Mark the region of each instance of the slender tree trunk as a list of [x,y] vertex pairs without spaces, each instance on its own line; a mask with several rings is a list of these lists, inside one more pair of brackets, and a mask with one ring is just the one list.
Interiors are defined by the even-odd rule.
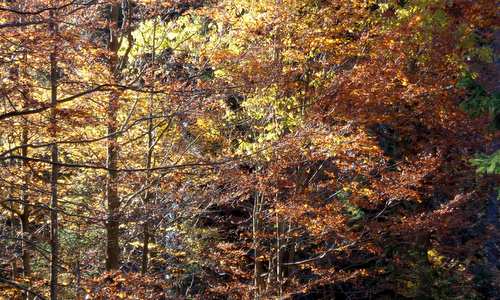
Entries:
[[[143,245],[142,258],[141,273],[146,275],[148,267],[149,243],[150,238],[149,219],[149,204],[152,194],[149,188],[148,188],[145,194],[144,199],[144,204],[145,218],[143,230]],[[149,104],[150,108],[149,110],[148,131],[148,147],[146,161],[146,167],[148,171],[146,175],[146,185],[148,185],[150,180],[151,174],[150,169],[152,164],[153,144],[153,132],[152,109],[152,100]]]
[[[288,226],[286,233],[286,243],[287,247],[286,256],[286,261],[289,262],[295,262],[296,244],[294,240],[293,242],[292,231],[292,223],[290,222],[289,221]],[[296,270],[296,266],[294,265],[287,265],[289,266],[285,266],[284,271],[283,269],[284,276],[291,276]]]
[[[81,252],[80,245],[77,245],[75,252],[74,273],[74,278],[75,282],[74,289],[75,295],[75,299],[79,300],[82,299],[81,294],[82,294],[81,281]],[[76,238],[77,242],[82,240],[80,223],[77,224],[76,234]],[[76,213],[79,215],[83,214],[83,209],[79,208],[77,208]]]
[[260,299],[261,294],[264,286],[264,281],[262,276],[264,268],[262,262],[259,258],[260,254],[260,236],[259,238],[260,230],[260,221],[261,201],[262,201],[260,193],[256,191],[254,198],[253,217],[252,215],[253,223],[252,229],[253,233],[253,237],[254,255],[255,255],[254,262],[254,275],[255,295],[254,299]]
[[[30,210],[28,205],[26,205],[21,216],[22,238],[22,253],[23,271],[23,275],[28,278],[31,274],[31,255],[28,240],[30,240],[31,233],[29,227],[29,222]],[[25,201],[25,199],[22,200]],[[24,195],[24,190],[23,193]]]
[[[16,238],[16,225],[15,227],[16,219],[16,214],[15,212],[16,210],[14,206],[14,201],[13,197],[14,197],[13,193],[13,189],[12,185],[9,189],[9,193],[8,198],[10,201],[10,215],[11,213],[10,220],[11,218],[10,228],[11,232],[10,233],[12,238]],[[16,264],[17,259],[14,257],[11,261],[11,277],[13,281],[16,281],[17,273],[17,262]]]
[[[267,270],[269,270],[267,273],[267,278],[264,290],[265,293],[268,293],[271,288],[274,287],[273,282],[274,279],[276,274],[275,273],[276,267],[275,269],[275,264],[276,260],[275,257],[271,257],[268,261],[268,266]],[[273,249],[273,247],[271,244],[269,248],[269,253],[272,253]]]
[[[23,159],[23,181],[21,193],[21,203],[23,207],[20,217],[22,234],[21,246],[22,252],[23,274],[31,283],[31,247],[29,243],[31,239],[31,231],[29,218],[31,214],[30,204],[28,203],[29,199],[28,191],[29,187],[29,180],[30,176],[28,173],[28,161]],[[28,142],[28,125],[26,120],[24,120],[21,142],[22,145],[21,150],[21,154],[24,158],[28,156],[28,147],[26,146]],[[32,295],[26,291],[25,295],[25,299],[28,300],[32,299]],[[25,110],[28,106],[25,100]],[[25,96],[27,97],[27,92]]]
[[278,286],[278,299],[282,299],[282,292],[283,294],[282,285],[282,281],[283,269],[282,262],[283,264],[282,243],[282,239],[281,239],[283,232],[283,225],[278,212],[276,212],[276,279]]
[[[58,224],[58,200],[57,183],[59,167],[58,166],[58,146],[56,142],[57,134],[57,115],[56,117],[58,71],[57,68],[57,46],[55,46],[50,56],[50,76],[51,98],[50,129],[53,144],[51,148],[51,159],[52,163],[51,178],[51,198],[50,205],[51,239],[50,246],[51,244],[50,285],[50,296],[51,300],[58,300],[58,275],[59,253]],[[50,27],[53,37],[56,37],[58,28],[54,20],[54,13],[51,9],[50,14],[51,22]]]
[[108,175],[106,185],[106,194],[108,209],[108,217],[106,226],[107,232],[107,257],[106,266],[107,270],[118,270],[120,263],[119,232],[120,215],[119,214],[120,204],[118,196],[117,183],[117,176],[118,178],[117,167],[118,152],[117,137],[112,133],[115,133],[117,129],[116,122],[118,95],[117,93],[113,93],[110,99],[108,109],[108,119],[107,134],[111,136],[108,137],[107,154],[107,161]]
[[[22,196],[21,196],[23,203],[24,208],[21,217],[21,229],[23,234],[21,241],[21,246],[23,265],[23,272],[24,278],[29,280],[31,286],[31,257],[29,241],[31,240],[31,232],[29,227],[30,207],[26,204],[27,198],[25,198],[27,186],[23,186]],[[32,296],[28,292],[24,292],[24,299],[30,300]]]
[[[145,215],[146,219],[144,223],[143,232],[143,247],[142,256],[141,271],[142,275],[147,273],[148,265],[149,245],[150,236],[149,227],[149,219],[148,221],[149,215]],[[145,207],[147,208],[149,200],[145,200]],[[149,198],[149,192],[146,193],[146,198]]]
[[[29,167],[29,163],[26,159],[22,161],[23,167],[23,181],[21,189],[21,196],[22,212],[20,217],[22,233],[22,243],[21,247],[22,251],[23,273],[24,277],[29,279],[31,283],[31,251],[29,243],[31,236],[31,232],[29,219],[31,214],[29,202],[29,195],[28,193],[30,177],[31,176],[28,172]],[[28,122],[26,118],[23,118],[23,125],[21,139],[21,155],[24,157],[28,157],[28,149],[27,145],[29,141],[28,131]],[[29,109],[30,91],[27,89],[23,91],[24,98],[23,109]],[[24,78],[28,78],[26,67],[28,63],[27,53],[23,53],[23,58],[24,64],[21,70],[21,73]],[[26,292],[24,297],[29,300],[33,296]],[[22,16],[20,21],[24,21]]]
[[[151,178],[151,174],[152,160],[154,149],[153,132],[154,128],[153,119],[154,89],[153,85],[148,104],[148,126],[147,145],[146,166],[147,170],[146,179],[146,187],[150,182]],[[148,209],[152,193],[148,187],[144,197],[144,205],[145,219],[143,231],[143,245],[142,258],[141,273],[146,275],[148,267],[148,262],[150,234],[149,207]],[[152,78],[154,78],[156,47],[155,43],[157,23],[155,19],[153,27],[152,62],[153,70]]]
[[[107,249],[106,270],[119,270],[120,264],[119,230],[120,218],[119,210],[120,203],[118,195],[118,180],[117,164],[119,151],[117,137],[115,133],[117,130],[117,112],[119,103],[119,91],[113,91],[110,96],[107,112],[107,162],[108,174],[106,184],[106,200],[108,208],[108,216],[106,225],[107,237]],[[111,6],[111,13],[109,50],[111,51],[110,67],[110,71],[116,81],[117,74],[119,41],[118,40],[117,27],[120,11],[120,6],[118,2]]]

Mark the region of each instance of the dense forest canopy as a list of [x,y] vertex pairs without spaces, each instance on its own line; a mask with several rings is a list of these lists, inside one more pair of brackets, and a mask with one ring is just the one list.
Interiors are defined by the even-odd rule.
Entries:
[[499,5],[492,0],[2,0],[0,10],[0,299],[496,299],[500,293],[500,242],[499,229],[500,172]]

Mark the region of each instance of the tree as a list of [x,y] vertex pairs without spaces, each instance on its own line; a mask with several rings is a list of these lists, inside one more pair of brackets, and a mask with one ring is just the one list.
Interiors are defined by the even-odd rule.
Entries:
[[[117,180],[118,176],[117,169],[118,154],[119,152],[116,134],[117,128],[117,115],[119,96],[119,91],[111,91],[109,98],[107,117],[107,133],[108,137],[107,142],[107,163],[108,175],[106,183],[106,199],[108,207],[108,217],[106,226],[107,230],[107,255],[106,268],[109,270],[117,270],[120,265],[119,228],[120,217],[119,212],[120,205],[117,187],[118,183]],[[119,74],[120,70],[118,56],[118,51],[120,47],[119,40],[119,20],[121,12],[121,7],[118,1],[114,1],[110,7],[109,34],[109,43],[107,46],[110,52],[109,67],[115,83],[119,83]]]
[[434,299],[495,297],[496,204],[498,99],[483,74],[476,74],[481,61],[490,61],[494,54],[495,3],[489,0],[471,1],[420,0],[416,1],[257,1],[237,0],[208,1],[8,1],[0,5],[0,228],[0,284],[2,296],[15,298],[159,298],[316,299],[419,298]]
[[55,12],[51,10],[50,13],[50,29],[54,44],[53,48],[50,54],[50,94],[51,100],[50,125],[50,129],[52,141],[54,143],[51,148],[51,172],[50,187],[51,191],[50,210],[50,217],[51,261],[51,265],[50,290],[51,300],[58,300],[58,284],[59,252],[60,244],[59,246],[58,211],[59,207],[58,200],[58,184],[59,168],[58,164],[59,158],[58,146],[56,142],[57,138],[57,126],[58,126],[56,113],[58,97],[57,91],[59,71],[57,63],[58,55],[57,41],[58,25],[55,19],[57,17]]

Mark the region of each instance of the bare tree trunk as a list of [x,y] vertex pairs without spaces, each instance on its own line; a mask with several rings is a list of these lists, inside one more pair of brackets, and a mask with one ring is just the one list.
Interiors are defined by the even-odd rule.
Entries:
[[[267,270],[268,270],[267,274],[267,278],[264,291],[266,293],[268,293],[270,289],[275,285],[273,285],[273,281],[274,279],[276,274],[275,273],[276,270],[275,265],[276,260],[275,257],[270,257],[270,258],[268,261],[268,266]],[[270,247],[269,251],[271,254],[273,250],[273,246],[271,244]]]
[[[26,159],[22,161],[23,167],[23,181],[21,189],[21,198],[22,212],[20,217],[22,233],[22,246],[21,244],[22,251],[23,275],[27,278],[31,276],[31,259],[30,246],[28,242],[31,238],[31,231],[29,221],[30,214],[29,195],[28,193],[30,177],[28,173],[29,163]],[[23,125],[21,137],[21,155],[24,157],[28,157],[28,149],[27,145],[29,141],[28,130],[28,122],[26,118],[23,118]],[[30,94],[28,89],[23,91],[24,102],[23,105],[23,109],[28,109],[29,107]],[[27,53],[23,53],[23,59],[24,63],[21,71],[22,77],[28,78],[27,70],[25,66],[28,65],[27,57]],[[31,298],[31,294],[27,293],[25,295],[28,300]]]
[[[286,232],[286,237],[287,253],[286,257],[287,262],[294,262],[295,260],[295,256],[297,244],[292,240],[293,238],[291,232],[292,234],[292,224],[290,221],[288,224],[288,228]],[[289,265],[284,267],[284,274],[285,276],[289,276],[293,275],[296,270],[296,265]]]
[[[82,299],[81,294],[82,294],[81,279],[81,252],[80,245],[77,245],[76,249],[75,250],[75,261],[74,270],[75,284],[74,289],[75,295],[75,299],[79,300]],[[78,223],[77,228],[76,234],[77,238],[77,242],[82,240],[80,223]],[[80,215],[84,212],[81,208],[77,208],[77,209],[76,213]]]
[[[145,194],[144,199],[144,204],[145,218],[143,232],[143,247],[142,256],[141,273],[146,275],[148,267],[149,243],[150,238],[149,219],[149,204],[152,194],[150,190],[148,189]],[[148,170],[146,182],[146,185],[148,185],[150,180],[150,173],[149,169],[151,168],[152,156],[153,149],[152,148],[153,144],[152,129],[153,131],[152,119],[152,115],[150,112],[149,116],[150,118],[148,122],[148,148],[146,166]]]
[[[10,233],[12,238],[16,238],[16,230],[15,226],[16,218],[16,210],[14,206],[13,192],[13,188],[12,185],[9,189],[9,193],[8,198],[10,201],[10,214],[11,212],[10,220],[11,218],[10,228],[11,232]],[[13,281],[16,281],[17,273],[17,269],[16,258],[14,257],[11,261],[11,277]]]
[[263,272],[263,266],[262,262],[259,258],[260,254],[260,236],[259,238],[260,230],[260,214],[262,202],[261,195],[259,192],[256,192],[254,198],[253,217],[253,224],[252,229],[253,233],[254,259],[254,275],[255,295],[254,299],[260,299],[261,294],[264,286],[264,281],[262,276]]
[[282,285],[283,265],[282,242],[281,237],[283,233],[283,225],[278,212],[276,212],[276,280],[278,284],[278,299],[282,299],[283,288]]
[[[21,195],[21,201],[23,208],[22,212],[20,216],[22,234],[21,245],[22,256],[23,272],[23,276],[28,279],[31,285],[31,251],[30,247],[31,233],[29,218],[31,213],[30,206],[28,202],[28,174],[24,174]],[[27,134],[27,128],[25,127],[22,134],[22,145],[25,145],[28,143]],[[27,147],[23,146],[21,149],[22,155],[23,157],[27,157]],[[33,297],[29,292],[25,292],[24,299],[29,300]],[[23,166],[25,166],[24,172],[28,171],[27,170],[27,166],[28,162],[25,160],[23,160]]]
[[[27,160],[23,160],[23,181],[21,193],[21,197],[22,211],[20,216],[22,235],[21,247],[22,251],[23,274],[25,278],[27,278],[31,285],[31,245],[30,247],[31,233],[30,223],[29,219],[31,214],[28,191],[29,187],[29,180],[30,176],[28,173],[29,162]],[[27,145],[29,140],[28,135],[28,124],[26,119],[24,119],[21,141],[21,154],[24,158],[28,156],[28,149]],[[25,299],[28,300],[32,299],[32,295],[26,291],[25,295]],[[28,93],[26,90],[25,97],[25,110],[28,107],[27,102]]]
[[[147,145],[146,166],[147,170],[146,179],[146,186],[149,185],[151,178],[151,174],[152,160],[154,149],[153,130],[154,132],[153,116],[154,92],[153,94],[154,86],[153,85],[148,104],[148,126]],[[150,188],[149,187],[146,191],[144,199],[144,205],[145,219],[143,231],[143,243],[142,260],[141,273],[146,275],[148,267],[149,244],[150,236],[150,231],[149,210],[148,206],[152,195]],[[153,39],[152,50],[152,61],[153,71],[152,78],[155,78],[154,73],[155,68],[156,50],[156,43],[155,45],[156,35],[157,22],[155,19],[153,27],[153,34],[152,41]]]
[[[59,253],[58,224],[58,206],[57,183],[59,167],[58,164],[58,146],[56,142],[57,134],[57,115],[56,117],[58,71],[57,68],[57,46],[55,46],[50,56],[50,76],[51,98],[50,129],[52,140],[54,143],[51,148],[51,159],[52,163],[51,178],[51,198],[50,205],[51,239],[50,246],[51,244],[50,283],[50,296],[51,300],[58,300],[58,275]],[[50,10],[50,16],[51,20],[50,29],[54,38],[56,37],[58,28],[54,20],[54,11]]]
[[[146,191],[144,198],[144,204],[145,218],[143,232],[143,245],[142,258],[141,273],[146,275],[148,267],[149,243],[150,238],[149,223],[149,204],[152,194],[149,188]],[[150,180],[151,175],[150,169],[152,164],[153,146],[153,132],[152,109],[152,100],[150,100],[149,106],[148,135],[148,147],[146,161],[146,167],[148,170],[146,176],[146,185],[148,185]]]
[[[29,227],[29,222],[30,210],[28,205],[25,205],[23,212],[20,219],[21,220],[22,234],[22,253],[23,271],[23,275],[28,278],[31,274],[31,255],[29,247],[30,247],[28,241],[30,239],[31,233]],[[26,191],[23,191],[23,195],[24,193]],[[24,201],[27,199],[22,199]],[[23,197],[24,198],[24,194]]]
[[[141,273],[146,275],[148,267],[149,243],[150,238],[149,225],[149,219],[148,221],[149,215],[145,215],[146,219],[144,223],[143,232],[143,249],[142,254]],[[145,199],[149,198],[150,194],[151,193],[147,192],[146,193]],[[145,206],[147,210],[147,208],[149,200],[145,200]]]
[[[119,151],[116,133],[117,129],[117,115],[119,96],[119,91],[113,91],[110,96],[107,112],[107,162],[108,174],[106,184],[106,200],[108,208],[108,216],[106,225],[107,237],[107,247],[106,270],[115,270],[119,269],[120,263],[119,230],[120,217],[119,215],[120,203],[118,195],[117,181],[118,177],[117,167],[118,153]],[[110,68],[111,73],[116,79],[116,75],[118,63],[118,59],[117,54],[119,47],[117,28],[120,7],[119,3],[114,3],[111,8],[110,36],[109,49],[111,51]]]
[[115,270],[119,268],[120,262],[119,233],[119,211],[120,207],[117,188],[117,166],[118,152],[117,137],[112,133],[115,133],[117,129],[116,122],[118,95],[117,93],[113,93],[110,98],[108,109],[108,119],[107,134],[109,135],[107,149],[107,161],[108,175],[106,185],[106,194],[108,209],[108,217],[106,226],[107,232],[107,257],[106,266],[107,270]]

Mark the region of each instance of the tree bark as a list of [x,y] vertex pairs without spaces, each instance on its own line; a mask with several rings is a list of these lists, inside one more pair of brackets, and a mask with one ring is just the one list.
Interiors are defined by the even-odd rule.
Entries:
[[[107,110],[107,162],[106,166],[108,170],[108,174],[106,182],[106,198],[108,213],[106,226],[107,236],[107,247],[106,270],[117,270],[120,266],[119,227],[120,221],[119,210],[120,203],[118,195],[118,178],[117,165],[119,149],[116,135],[114,134],[117,130],[117,115],[119,96],[119,91],[112,91],[110,97]],[[117,74],[119,41],[118,42],[117,25],[119,20],[120,8],[119,2],[111,5],[111,18],[109,30],[110,32],[110,39],[108,47],[111,53],[110,64],[110,72],[116,81]]]
[[[149,210],[148,206],[151,199],[152,193],[149,187],[146,191],[144,198],[144,206],[145,218],[143,230],[143,247],[142,256],[141,273],[146,275],[148,267],[149,244],[150,238],[150,231]],[[153,114],[154,94],[155,93],[151,92],[148,104],[148,121],[147,144],[146,167],[147,171],[146,176],[146,186],[149,185],[151,178],[151,174],[152,160],[154,149],[153,133],[154,129],[153,118]],[[157,23],[155,19],[153,27],[153,32],[152,57],[152,61],[153,71],[152,78],[155,78],[154,74],[155,62],[155,54],[156,46],[155,44]],[[154,84],[152,88],[152,92],[154,89]]]
[[[51,148],[51,159],[52,163],[51,176],[51,190],[50,213],[51,251],[50,276],[50,296],[51,300],[58,300],[58,275],[59,253],[58,222],[58,201],[57,182],[59,169],[58,164],[58,147],[57,143],[54,143]],[[50,78],[51,98],[50,129],[52,141],[55,142],[57,137],[57,115],[56,117],[58,71],[57,68],[57,43],[55,42],[53,50],[50,56]],[[56,37],[58,28],[56,23],[54,20],[54,11],[50,10],[50,16],[51,20],[50,29],[53,37]]]
[[[151,193],[150,189],[147,189],[144,198],[144,206],[145,218],[143,230],[143,247],[142,256],[141,273],[146,275],[148,267],[149,243],[150,238],[149,219],[149,204],[152,193]],[[153,125],[151,109],[150,110],[148,124],[148,147],[146,161],[146,167],[148,170],[146,176],[146,185],[148,185],[150,181],[151,174],[150,167],[151,169],[153,146]],[[152,101],[150,101],[150,106],[152,105]]]
[[275,223],[276,229],[276,279],[278,286],[278,299],[282,299],[283,289],[282,285],[283,281],[282,282],[283,274],[283,264],[282,266],[283,260],[282,243],[283,227],[282,220],[281,220],[278,212],[276,212],[276,225]]
[[[21,194],[22,211],[20,216],[22,235],[21,245],[23,269],[23,276],[31,282],[31,244],[30,246],[31,234],[30,221],[31,209],[29,201],[29,193],[28,195],[30,176],[28,173],[29,163],[27,160],[23,160],[23,180]],[[27,145],[29,141],[28,134],[28,123],[26,119],[24,119],[21,141],[22,146],[21,149],[21,154],[24,158],[28,156],[28,149]],[[26,291],[24,299],[28,300],[32,299],[32,295]],[[27,99],[25,99],[25,108],[27,105]]]
[[[22,161],[23,169],[23,179],[21,195],[22,212],[20,218],[21,222],[22,238],[21,247],[22,251],[23,273],[24,277],[29,279],[31,283],[31,251],[29,241],[31,238],[31,232],[29,219],[31,212],[29,202],[29,195],[28,193],[30,177],[28,173],[29,166],[29,162],[25,160]],[[27,119],[23,117],[23,125],[21,137],[21,155],[24,157],[28,157],[28,147],[26,146],[29,142],[28,129],[29,124]],[[26,78],[29,76],[27,72],[28,58],[26,51],[23,55],[24,64],[21,71],[22,76]],[[24,102],[23,105],[23,109],[28,109],[29,107],[30,94],[28,89],[23,91]],[[31,294],[25,293],[26,299],[31,299]],[[22,16],[20,20],[23,20]]]
[[[295,256],[297,244],[296,243],[292,236],[292,224],[290,221],[288,224],[288,228],[286,232],[286,246],[287,244],[286,253],[286,262],[294,262],[295,260]],[[287,265],[289,266],[284,265],[284,269],[283,270],[284,276],[292,276],[295,272],[297,267],[294,265]]]
[[[22,213],[21,217],[22,237],[22,251],[23,273],[24,277],[29,277],[31,274],[31,255],[29,247],[29,243],[27,241],[31,238],[31,234],[29,226],[29,222],[30,210],[28,205],[24,204],[25,206]],[[26,199],[24,197],[25,191],[24,189],[22,198],[23,204]]]
[[259,238],[260,230],[260,221],[261,201],[262,201],[260,193],[256,191],[254,198],[253,216],[252,217],[253,221],[252,228],[253,233],[254,259],[254,271],[255,299],[260,299],[261,294],[264,287],[264,281],[262,276],[264,268],[262,262],[259,258],[260,254],[260,236]]
[[118,93],[113,93],[110,98],[108,109],[108,119],[107,134],[109,135],[107,149],[107,162],[108,174],[106,184],[106,197],[108,208],[108,215],[106,227],[107,231],[107,253],[106,270],[117,270],[120,265],[119,231],[120,218],[119,214],[120,202],[118,197],[117,182],[118,175],[117,170],[118,148],[116,135],[111,134],[117,131],[116,121],[118,96]]
[[[10,226],[10,233],[12,238],[16,237],[16,225],[15,227],[16,219],[16,210],[14,206],[14,199],[13,192],[14,188],[12,186],[9,188],[9,192],[8,199],[10,203],[10,212],[11,216],[10,217],[11,221]],[[15,281],[17,277],[17,267],[16,258],[14,257],[11,261],[11,279]]]

